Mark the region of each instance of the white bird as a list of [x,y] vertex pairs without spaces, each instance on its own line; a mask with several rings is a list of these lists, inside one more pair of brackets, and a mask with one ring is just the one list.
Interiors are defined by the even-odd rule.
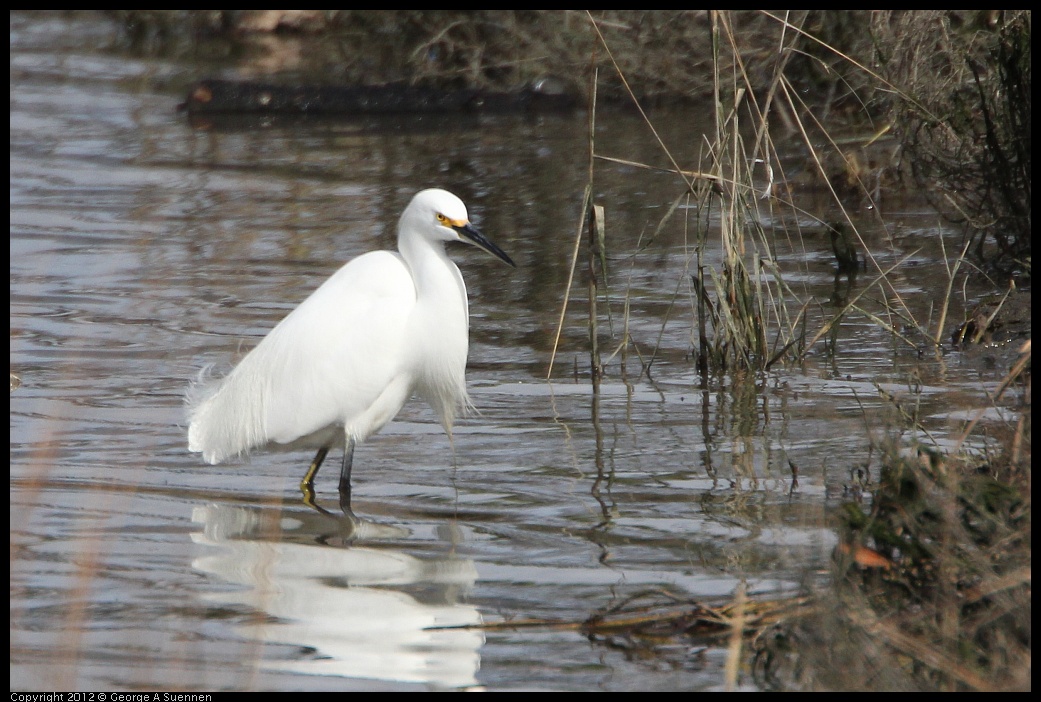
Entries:
[[258,448],[319,449],[300,485],[308,504],[314,505],[313,481],[330,448],[344,447],[339,487],[341,508],[350,515],[350,477],[354,448],[392,420],[413,393],[430,403],[450,437],[455,413],[471,406],[465,384],[469,321],[467,293],[460,271],[445,253],[445,241],[463,241],[474,244],[514,267],[512,259],[470,224],[464,202],[446,190],[430,189],[416,193],[398,223],[398,252],[373,251],[349,261],[277,325],[226,377],[215,383],[197,385],[188,392],[188,450],[201,453],[208,464],[216,464]]

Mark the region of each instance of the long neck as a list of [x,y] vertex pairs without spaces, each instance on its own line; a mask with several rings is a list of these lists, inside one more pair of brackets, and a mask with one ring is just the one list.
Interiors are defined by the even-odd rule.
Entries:
[[410,270],[416,287],[417,301],[421,306],[432,305],[438,309],[438,317],[452,324],[462,323],[464,330],[468,328],[468,304],[465,286],[458,268],[446,255],[444,242],[430,239],[420,235],[399,231],[398,248]]
[[417,341],[417,347],[412,349],[416,365],[416,390],[432,405],[449,433],[457,409],[468,404],[465,382],[465,366],[468,353],[468,304],[464,282],[456,265],[448,258],[442,242],[419,236],[399,233],[398,249],[410,270],[416,288],[417,302],[409,321],[411,337]]

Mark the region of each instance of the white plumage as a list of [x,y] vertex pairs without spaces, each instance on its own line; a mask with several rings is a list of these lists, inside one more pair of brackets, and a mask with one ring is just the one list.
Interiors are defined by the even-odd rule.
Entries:
[[320,449],[301,486],[312,502],[311,483],[327,451],[335,446],[346,449],[340,481],[341,505],[349,513],[350,465],[354,447],[390,422],[413,393],[429,401],[449,435],[456,413],[470,404],[464,382],[468,345],[468,305],[465,285],[457,266],[446,256],[444,242],[460,240],[475,244],[513,266],[513,260],[470,225],[465,206],[459,198],[445,190],[431,189],[418,192],[405,210],[398,224],[398,252],[373,251],[348,262],[287,316],[221,381],[194,387],[189,394],[189,451],[200,452],[211,465],[262,447]]

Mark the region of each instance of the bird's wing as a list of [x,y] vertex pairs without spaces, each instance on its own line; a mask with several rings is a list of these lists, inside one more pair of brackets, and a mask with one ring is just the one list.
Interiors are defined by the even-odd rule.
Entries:
[[287,444],[334,426],[340,427],[370,407],[392,382],[399,381],[405,357],[405,336],[408,318],[417,296],[409,270],[399,255],[381,250],[360,256],[342,267],[284,319],[225,378],[214,393],[194,407],[188,441],[211,462],[272,442]]

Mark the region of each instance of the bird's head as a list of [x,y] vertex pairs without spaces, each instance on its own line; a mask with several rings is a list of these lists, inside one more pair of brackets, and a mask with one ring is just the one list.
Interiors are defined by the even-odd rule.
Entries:
[[442,241],[462,241],[476,245],[512,266],[517,266],[511,258],[470,223],[465,205],[456,195],[441,189],[427,189],[416,194],[402,216],[398,235],[414,232],[431,239]]

